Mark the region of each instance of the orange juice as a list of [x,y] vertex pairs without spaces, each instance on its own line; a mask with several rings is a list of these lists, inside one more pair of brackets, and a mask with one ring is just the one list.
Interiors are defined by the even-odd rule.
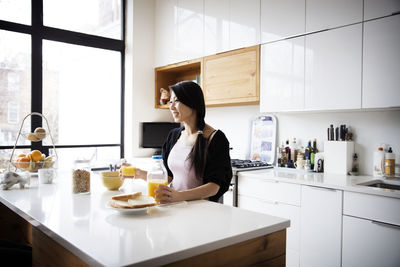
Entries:
[[154,191],[159,187],[157,186],[161,184],[164,185],[168,185],[168,181],[163,179],[153,179],[148,181],[148,196],[151,196],[155,198],[155,193]]
[[126,167],[122,167],[122,175],[126,177],[134,177],[135,175],[136,168],[131,166],[124,166]]

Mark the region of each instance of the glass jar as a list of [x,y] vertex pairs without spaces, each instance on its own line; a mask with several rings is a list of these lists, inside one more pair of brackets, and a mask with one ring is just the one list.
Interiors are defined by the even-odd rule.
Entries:
[[72,192],[75,193],[86,193],[90,192],[90,181],[91,167],[90,160],[75,160],[74,162],[74,166],[72,172]]

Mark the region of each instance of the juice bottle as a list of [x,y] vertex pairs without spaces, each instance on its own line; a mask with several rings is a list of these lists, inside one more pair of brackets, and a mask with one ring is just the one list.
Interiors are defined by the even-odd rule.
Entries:
[[163,185],[168,185],[168,175],[163,163],[162,157],[161,155],[157,155],[152,157],[153,161],[153,164],[151,169],[147,172],[148,194],[148,195],[154,197],[155,199],[155,191],[161,183]]

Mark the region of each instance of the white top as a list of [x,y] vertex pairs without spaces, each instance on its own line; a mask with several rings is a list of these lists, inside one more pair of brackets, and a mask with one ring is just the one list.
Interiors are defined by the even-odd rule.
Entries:
[[[118,191],[108,191],[101,183],[101,179],[99,175],[92,173],[91,178],[91,194],[73,194],[71,180],[72,174],[59,172],[54,184],[37,184],[37,178],[31,178],[31,186],[27,189],[21,189],[16,185],[9,191],[0,190],[0,201],[35,226],[45,234],[63,246],[91,266],[123,266],[127,265],[154,266],[163,265],[224,247],[281,230],[290,226],[289,220],[202,200],[198,201],[184,202],[170,206],[151,208],[141,213],[123,214],[109,208],[107,204],[112,195],[122,193]],[[147,192],[145,182],[127,179],[124,183],[123,189],[128,192],[133,190]]]
[[238,174],[239,178],[241,176],[252,177],[260,179],[266,179],[291,183],[301,184],[322,187],[347,191],[377,195],[398,198],[400,198],[400,190],[389,190],[387,189],[370,187],[358,184],[377,179],[386,179],[377,177],[362,175],[358,176],[354,176],[335,174],[329,174],[300,171],[293,169],[275,168],[273,169],[266,169],[250,171],[240,171]]
[[171,185],[173,188],[179,191],[184,190],[195,188],[202,185],[202,181],[196,178],[195,174],[194,169],[191,165],[190,159],[187,159],[192,147],[184,144],[178,140],[171,150],[168,159],[168,164],[169,168],[173,174],[173,179]]

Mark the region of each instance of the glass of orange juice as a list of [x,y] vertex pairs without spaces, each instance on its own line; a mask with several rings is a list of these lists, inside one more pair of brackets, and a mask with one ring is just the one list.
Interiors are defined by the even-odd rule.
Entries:
[[134,178],[135,176],[136,168],[132,166],[123,166],[122,169],[122,176],[125,178]]
[[148,180],[148,195],[153,197],[156,198],[155,195],[155,190],[157,190],[159,185],[168,185],[168,180],[164,179],[152,179]]

